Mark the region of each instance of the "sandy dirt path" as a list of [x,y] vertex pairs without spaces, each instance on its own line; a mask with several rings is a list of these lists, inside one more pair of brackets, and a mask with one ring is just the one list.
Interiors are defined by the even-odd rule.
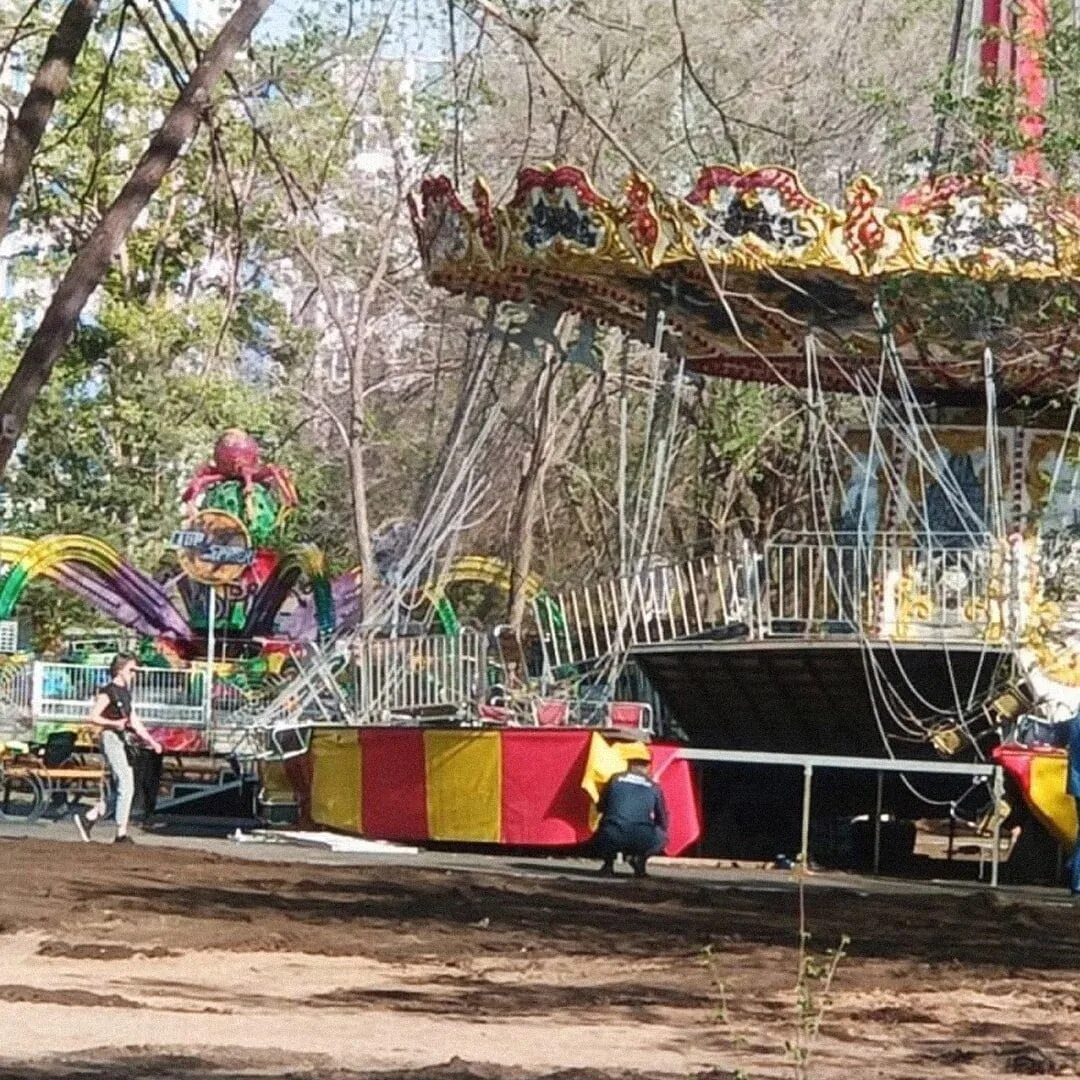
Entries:
[[[486,1080],[557,1073],[596,1080],[626,1076],[793,1077],[789,1043],[807,1036],[796,1006],[798,896],[787,882],[718,885],[668,879],[608,882],[551,874],[516,876],[388,865],[355,867],[243,861],[193,850],[146,847],[122,851],[28,840],[0,840],[0,1078],[131,1078],[428,1076],[433,1080]],[[1077,1075],[1080,1058],[1080,908],[975,891],[831,889],[814,884],[805,891],[812,952],[823,954],[844,935],[852,938],[822,1015],[809,1073],[820,1080]]]

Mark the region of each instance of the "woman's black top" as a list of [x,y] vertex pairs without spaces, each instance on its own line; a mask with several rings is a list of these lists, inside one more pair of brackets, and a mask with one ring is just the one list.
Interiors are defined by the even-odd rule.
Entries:
[[110,682],[99,688],[98,693],[103,694],[108,698],[108,703],[103,712],[104,717],[113,721],[126,721],[130,718],[132,710],[131,692],[129,687],[122,686],[114,682]]

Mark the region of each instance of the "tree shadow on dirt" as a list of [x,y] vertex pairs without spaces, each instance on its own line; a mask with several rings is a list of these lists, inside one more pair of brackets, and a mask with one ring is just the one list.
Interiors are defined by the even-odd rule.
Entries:
[[[81,1058],[74,1056],[51,1058],[24,1065],[0,1061],[0,1079],[5,1080],[145,1080],[148,1076],[160,1080],[334,1080],[520,1080],[527,1076],[532,1080],[671,1080],[666,1074],[636,1072],[619,1069],[606,1070],[586,1069],[559,1070],[540,1075],[519,1069],[463,1062],[455,1058],[444,1064],[423,1068],[374,1072],[346,1071],[322,1064],[293,1068],[274,1069],[271,1062],[261,1061],[254,1067],[245,1066],[241,1050],[218,1055],[209,1049],[205,1055],[121,1051],[114,1056],[101,1052]],[[697,1074],[689,1080],[734,1080],[734,1075],[725,1071],[711,1070]]]
[[[237,877],[216,885],[179,881],[157,888],[145,882],[111,883],[106,892],[88,886],[81,899],[134,913],[215,920],[236,926],[237,948],[280,931],[305,951],[344,955],[363,952],[383,958],[414,958],[425,946],[446,945],[447,935],[463,950],[503,953],[555,949],[568,954],[640,957],[696,954],[707,944],[743,943],[791,947],[797,946],[799,897],[795,889],[718,888],[668,880],[622,882],[505,878],[464,871],[433,872],[402,868],[357,868],[348,879],[339,874],[315,877],[308,866],[302,879]],[[1074,907],[1033,904],[990,891],[963,895],[911,891],[863,893],[814,885],[805,891],[807,926],[822,949],[848,935],[853,956],[981,965],[1001,969],[1080,970],[1080,924]],[[363,929],[401,929],[401,943],[383,933],[367,943]]]
[[550,1014],[570,1014],[583,1021],[597,1014],[609,1019],[611,1010],[627,1010],[636,1022],[661,1021],[660,1010],[699,1009],[709,1003],[709,993],[640,983],[565,985],[543,983],[467,982],[459,978],[436,978],[428,980],[431,985],[413,989],[342,988],[312,996],[304,1001],[305,1007],[322,1008],[366,1007],[449,1016],[541,1017]]
[[[492,981],[466,976],[432,975],[411,979],[403,977],[399,988],[344,986],[299,999],[277,995],[271,987],[264,993],[238,992],[233,988],[217,988],[168,980],[129,979],[129,985],[140,994],[160,996],[154,1005],[115,996],[94,995],[84,991],[0,986],[0,1000],[10,1001],[153,1009],[168,1012],[228,1013],[239,1009],[274,1010],[286,1002],[290,1008],[329,1010],[379,1009],[449,1017],[482,1018],[543,1017],[571,1012],[581,1022],[596,1016],[603,1021],[614,1010],[622,1010],[637,1023],[661,1022],[669,1010],[699,1010],[714,1003],[715,994],[704,978],[687,989],[639,982],[598,982],[585,985],[553,983]],[[280,992],[287,995],[287,985]]]

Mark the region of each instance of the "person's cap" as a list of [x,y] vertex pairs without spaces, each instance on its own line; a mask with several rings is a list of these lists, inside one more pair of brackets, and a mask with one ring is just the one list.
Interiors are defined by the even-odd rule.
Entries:
[[651,751],[647,746],[641,743],[632,743],[623,748],[622,753],[623,758],[627,763],[636,762],[651,762]]

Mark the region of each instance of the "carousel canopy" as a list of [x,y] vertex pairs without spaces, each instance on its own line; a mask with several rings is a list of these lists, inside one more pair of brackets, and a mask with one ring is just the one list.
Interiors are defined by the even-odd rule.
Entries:
[[794,172],[780,167],[745,169],[720,165],[704,169],[691,193],[681,198],[664,195],[646,180],[632,175],[618,200],[600,195],[582,170],[569,166],[522,170],[510,201],[494,207],[486,184],[475,182],[470,209],[445,176],[427,179],[409,204],[428,280],[455,292],[580,314],[587,319],[619,327],[685,357],[691,371],[740,379],[805,385],[807,334],[815,338],[824,389],[863,390],[876,379],[896,383],[881,371],[882,313],[912,387],[940,401],[983,398],[986,348],[993,354],[998,391],[1008,398],[1046,399],[1072,391],[1080,371],[1076,354],[1080,337],[1080,206],[1036,179],[946,176],[924,185],[889,207],[873,182],[862,176],[848,186],[843,207],[832,206],[808,193]]

